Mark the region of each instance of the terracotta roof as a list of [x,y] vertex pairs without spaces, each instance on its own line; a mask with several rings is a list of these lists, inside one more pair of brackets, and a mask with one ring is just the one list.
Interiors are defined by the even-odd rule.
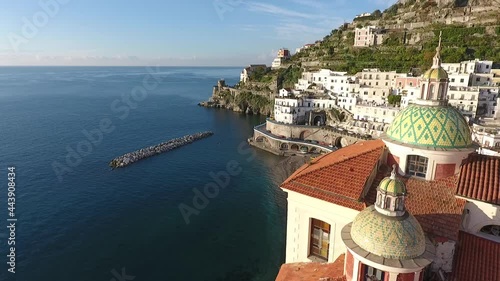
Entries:
[[[409,178],[398,176],[406,185],[408,194],[405,203],[407,210],[416,217],[426,234],[437,238],[442,237],[457,241],[458,236],[458,232],[461,222],[461,218],[466,201],[462,199],[455,197],[455,187],[458,179],[458,175],[434,181],[427,181],[414,178]],[[376,189],[380,181],[385,177],[390,175],[390,168],[386,167],[386,169],[380,169],[365,199],[366,203],[370,205],[374,204],[376,197]]]
[[464,232],[460,231],[458,244],[456,250],[456,254],[454,264],[453,276],[452,280],[455,281],[500,281],[500,243],[496,242]]
[[372,140],[354,144],[336,151],[319,157],[304,165],[289,177],[281,186],[284,189],[297,192],[329,202],[353,209],[360,210],[364,209],[365,205],[361,200],[361,196],[367,180],[381,156],[385,147],[383,141],[379,140]]
[[457,195],[498,205],[500,205],[500,157],[482,155],[478,154],[471,154],[464,165],[462,165],[459,180],[456,189],[456,193]]
[[336,281],[341,281],[346,280],[343,272],[344,268],[344,261],[345,255],[343,254],[333,263],[318,263],[314,262],[304,263],[299,263],[283,264],[280,269],[276,281],[317,281],[321,280]]

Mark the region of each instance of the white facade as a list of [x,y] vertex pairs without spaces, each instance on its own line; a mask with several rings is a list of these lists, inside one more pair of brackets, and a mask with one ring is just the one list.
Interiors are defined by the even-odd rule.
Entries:
[[357,93],[359,88],[359,84],[358,79],[354,76],[348,76],[346,72],[340,72],[332,71],[328,69],[322,69],[316,72],[303,72],[302,77],[295,85],[295,89],[301,90],[303,91],[309,88],[310,85],[314,83],[318,88],[326,90],[329,92],[337,94],[352,93]]
[[394,119],[398,112],[399,113],[400,109],[399,107],[381,106],[375,106],[359,104],[354,107],[354,109],[352,112],[354,116],[354,119],[359,120],[369,121],[390,124]]
[[467,158],[469,154],[473,152],[474,148],[466,148],[450,150],[434,150],[431,151],[423,148],[407,146],[391,142],[391,141],[383,140],[391,153],[391,154],[399,156],[398,169],[399,169],[398,173],[404,176],[408,165],[408,156],[415,155],[425,157],[428,159],[427,166],[424,179],[429,181],[435,179],[436,175],[436,168],[438,164],[455,164],[455,174],[459,172],[463,160]]
[[476,115],[479,100],[480,90],[479,88],[467,87],[451,87],[450,85],[447,96],[449,104],[455,107],[461,111],[465,116],[475,117]]
[[341,231],[344,226],[353,221],[359,211],[344,207],[292,191],[286,190],[288,194],[287,223],[286,252],[286,263],[305,262],[317,261],[315,258],[310,256],[310,249],[311,223],[312,219],[320,220],[330,225],[329,248],[328,262],[334,262],[341,254],[345,253],[345,247],[341,237]]
[[338,95],[337,99],[338,103],[338,106],[342,108],[351,112],[353,111],[356,106],[357,103],[361,101],[360,100],[357,94],[349,93],[347,94],[342,94]]
[[363,71],[357,74],[361,86],[383,87],[390,88],[394,86],[395,79],[401,76],[401,74],[399,74],[395,71],[385,72],[378,69],[364,69]]
[[481,147],[488,148],[500,148],[500,127],[485,127],[480,125],[474,124],[473,125],[472,134],[472,138],[473,140],[481,145]]
[[491,73],[492,66],[494,61],[485,61],[477,59],[476,60],[464,61],[457,63],[443,63],[441,64],[443,68],[448,74],[457,73],[464,73],[468,74],[473,73]]
[[452,87],[466,87],[470,86],[471,78],[471,74],[461,73],[452,73],[450,74],[449,75],[449,86]]
[[292,93],[290,89],[287,89],[283,88],[279,90],[279,97],[287,97]]
[[381,88],[366,86],[361,86],[359,89],[359,95],[361,99],[365,102],[370,103],[374,103],[380,105],[385,105],[388,97],[391,93],[391,89],[389,88]]
[[267,66],[262,64],[263,65],[250,65],[242,70],[241,74],[240,75],[240,82],[246,83],[248,80],[251,74],[256,70],[260,68],[265,69],[267,68]]
[[346,81],[348,77],[345,76],[347,72],[340,72],[332,71],[328,69],[321,69],[320,71],[312,73],[312,82],[316,84],[320,84],[327,88],[333,83],[333,79],[339,76],[344,76]]
[[474,86],[485,87],[494,86],[493,80],[494,76],[494,74],[492,73],[476,73],[471,75],[471,82],[470,86]]
[[280,68],[283,62],[283,58],[278,57],[274,59],[272,63],[271,68],[274,69]]
[[500,225],[499,207],[495,205],[488,203],[467,198],[462,198],[467,200],[464,210],[464,215],[462,220],[461,229],[472,234],[491,240],[495,241],[500,243],[500,236],[496,236],[485,234],[480,231],[484,226],[491,225]]
[[311,72],[304,72],[303,71],[302,76],[295,85],[295,89],[303,91],[307,90],[312,83],[313,77],[313,73]]
[[409,104],[410,103],[418,98],[420,93],[420,87],[412,87],[406,86],[408,87],[403,88],[400,94],[401,94],[401,100],[400,105],[401,109],[402,109],[408,106]]
[[282,98],[275,98],[274,111],[274,118],[277,122],[281,122],[287,124],[296,124],[303,121],[307,112],[317,109],[320,110],[329,110],[336,107],[336,99],[321,99],[299,98],[288,98],[284,97]]

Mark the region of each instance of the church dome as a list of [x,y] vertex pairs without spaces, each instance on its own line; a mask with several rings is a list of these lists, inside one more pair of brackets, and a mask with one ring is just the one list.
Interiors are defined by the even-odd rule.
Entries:
[[437,80],[448,79],[448,75],[446,71],[441,67],[437,67],[439,68],[432,68],[425,72],[423,76],[424,79],[435,79]]
[[472,143],[471,131],[465,119],[458,110],[450,106],[446,105],[428,106],[415,104],[411,104],[397,115],[388,129],[386,135],[392,140],[407,144],[425,147],[446,148],[464,148],[469,147]]
[[406,187],[404,183],[398,178],[386,177],[380,182],[379,186],[379,190],[385,193],[387,193],[395,195],[402,195],[406,194]]
[[372,205],[359,213],[353,221],[350,233],[353,241],[364,250],[374,254],[385,258],[402,260],[415,258],[420,256],[425,252],[426,246],[424,233],[420,225],[414,216],[407,212],[402,217],[389,217],[379,213]]

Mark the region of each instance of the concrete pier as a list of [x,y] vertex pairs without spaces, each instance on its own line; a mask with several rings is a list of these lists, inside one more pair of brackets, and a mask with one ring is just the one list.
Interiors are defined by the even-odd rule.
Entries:
[[143,159],[175,149],[191,143],[193,142],[213,135],[213,132],[209,131],[206,131],[173,139],[159,144],[128,153],[113,159],[108,165],[114,168],[119,168],[127,166],[136,162]]

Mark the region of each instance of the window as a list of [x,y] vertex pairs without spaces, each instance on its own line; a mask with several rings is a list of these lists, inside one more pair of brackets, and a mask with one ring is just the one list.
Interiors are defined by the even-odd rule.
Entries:
[[498,237],[500,238],[500,225],[488,225],[483,227],[482,227],[480,231],[482,233]]
[[464,81],[464,79],[462,77],[460,80],[460,83],[463,83]]
[[407,161],[407,166],[406,173],[411,176],[414,176],[421,177],[425,178],[427,169],[428,162],[428,158],[426,157],[415,155],[409,155]]
[[371,267],[367,265],[363,265],[363,269],[364,275],[362,278],[363,281],[383,281],[385,278],[385,272],[382,271],[378,269]]
[[378,82],[376,82],[377,87],[378,86]]
[[436,85],[432,84],[430,86],[430,96],[429,94],[430,99],[435,99],[435,92],[434,94],[435,90],[435,86]]
[[413,86],[413,83],[411,82],[408,84],[411,86]]
[[477,77],[476,80],[478,83],[480,81],[480,77]]
[[310,248],[310,255],[318,257],[323,259],[328,260],[329,249],[330,239],[330,224],[324,222],[316,219],[311,219],[311,225]]
[[455,78],[453,78],[452,77],[451,82],[455,82]]

